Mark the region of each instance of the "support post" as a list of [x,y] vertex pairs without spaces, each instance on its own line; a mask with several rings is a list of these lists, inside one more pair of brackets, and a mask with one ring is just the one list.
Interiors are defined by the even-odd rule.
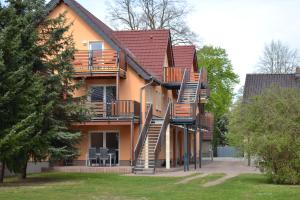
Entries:
[[196,147],[197,143],[196,145],[197,136],[196,138],[197,134],[197,126],[195,126],[194,135],[193,139],[194,151],[194,168],[197,169],[197,152]]
[[179,145],[177,144],[179,144],[178,141],[178,127],[176,127],[175,132],[175,140],[176,138],[175,147],[175,167],[177,167],[177,161],[178,155],[180,155],[179,151],[180,151]]
[[167,127],[166,132],[166,169],[170,169],[170,123]]
[[187,166],[187,170],[189,171],[190,160],[191,154],[191,146],[190,137],[189,128],[187,125],[187,148],[188,146],[187,152],[188,154],[187,159],[188,157]]
[[116,79],[116,100],[119,100],[119,91],[120,77],[120,72],[117,72]]
[[144,163],[145,169],[148,169],[149,167],[149,151],[148,153],[149,150],[148,143],[149,145],[148,141],[149,141],[147,136],[145,143],[144,152]]
[[188,156],[188,130],[187,125],[184,125],[184,171],[188,171],[188,159],[189,161]]
[[199,168],[203,167],[202,166],[202,145],[203,147],[202,143],[202,139],[203,135],[202,137],[203,131],[201,129],[200,130],[199,135],[200,133],[199,138],[199,146],[200,144],[199,149]]
[[130,152],[131,166],[135,165],[134,164],[133,162],[135,158],[134,157],[134,151],[133,153],[134,146],[133,148],[134,144],[134,135],[133,137],[134,133],[134,119],[132,119],[130,134]]

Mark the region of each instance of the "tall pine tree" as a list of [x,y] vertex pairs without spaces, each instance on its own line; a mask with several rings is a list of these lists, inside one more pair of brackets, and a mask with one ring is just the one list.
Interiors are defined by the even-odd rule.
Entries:
[[71,158],[77,156],[76,144],[80,136],[78,132],[69,131],[71,121],[79,121],[85,118],[83,114],[84,109],[73,101],[72,94],[79,85],[72,82],[72,76],[73,70],[72,65],[73,55],[75,50],[72,36],[69,32],[70,24],[66,24],[65,18],[63,14],[54,19],[47,18],[45,2],[42,0],[7,0],[5,4],[0,7],[0,69],[1,73],[0,78],[0,118],[1,122],[0,129],[0,161],[13,171],[22,174],[22,178],[26,178],[27,161],[31,160],[36,162],[45,159],[55,160]]

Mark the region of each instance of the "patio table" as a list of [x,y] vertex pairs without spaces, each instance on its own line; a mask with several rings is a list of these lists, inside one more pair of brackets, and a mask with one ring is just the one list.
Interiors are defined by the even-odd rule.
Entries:
[[[109,157],[110,164],[110,168],[112,165],[112,159],[113,153],[108,153]],[[100,153],[96,153],[96,156],[99,157],[100,157],[101,154]],[[100,162],[99,163],[100,165]]]

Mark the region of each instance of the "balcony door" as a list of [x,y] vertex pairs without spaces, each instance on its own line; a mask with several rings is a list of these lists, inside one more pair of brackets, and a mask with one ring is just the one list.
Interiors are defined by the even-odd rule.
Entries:
[[95,41],[93,42],[89,42],[89,65],[90,69],[93,69],[97,67],[98,66],[99,68],[99,61],[101,60],[103,48],[103,42]]
[[102,148],[106,148],[110,150],[114,150],[116,153],[116,159],[117,165],[119,162],[119,134],[118,132],[108,131],[104,131],[102,132],[91,132],[90,135],[90,147],[97,148],[97,149]]
[[100,115],[97,117],[104,117],[111,116],[112,114],[112,107],[111,102],[115,101],[116,99],[116,86],[110,85],[96,85],[90,87],[90,95],[88,96],[88,100],[93,104],[98,105],[98,108],[96,109],[100,109],[100,112],[96,112]]

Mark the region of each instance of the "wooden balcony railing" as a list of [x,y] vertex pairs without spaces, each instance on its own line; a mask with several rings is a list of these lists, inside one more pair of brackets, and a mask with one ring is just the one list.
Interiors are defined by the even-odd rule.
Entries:
[[193,103],[190,104],[176,103],[174,105],[173,103],[172,116],[174,119],[179,118],[195,119],[196,115],[196,107],[197,105]]
[[90,112],[92,118],[127,118],[136,117],[140,115],[140,105],[138,102],[129,100],[118,100],[111,102],[107,103],[101,102],[86,102],[86,106],[87,106]]
[[213,132],[209,130],[205,130],[203,133],[203,140],[212,140],[213,138]]
[[183,75],[185,70],[184,68],[172,67],[167,67],[165,68],[164,69],[164,82],[167,83],[178,83],[178,84],[182,82]]
[[214,118],[212,113],[204,113],[206,114],[201,114],[199,115],[200,119],[200,126],[201,128],[206,130],[211,131],[213,130],[214,122]]
[[116,72],[121,70],[126,71],[126,65],[119,65],[119,57],[117,52],[113,50],[87,51],[89,50],[80,50],[75,52],[74,57],[73,65],[75,73],[109,73]]

